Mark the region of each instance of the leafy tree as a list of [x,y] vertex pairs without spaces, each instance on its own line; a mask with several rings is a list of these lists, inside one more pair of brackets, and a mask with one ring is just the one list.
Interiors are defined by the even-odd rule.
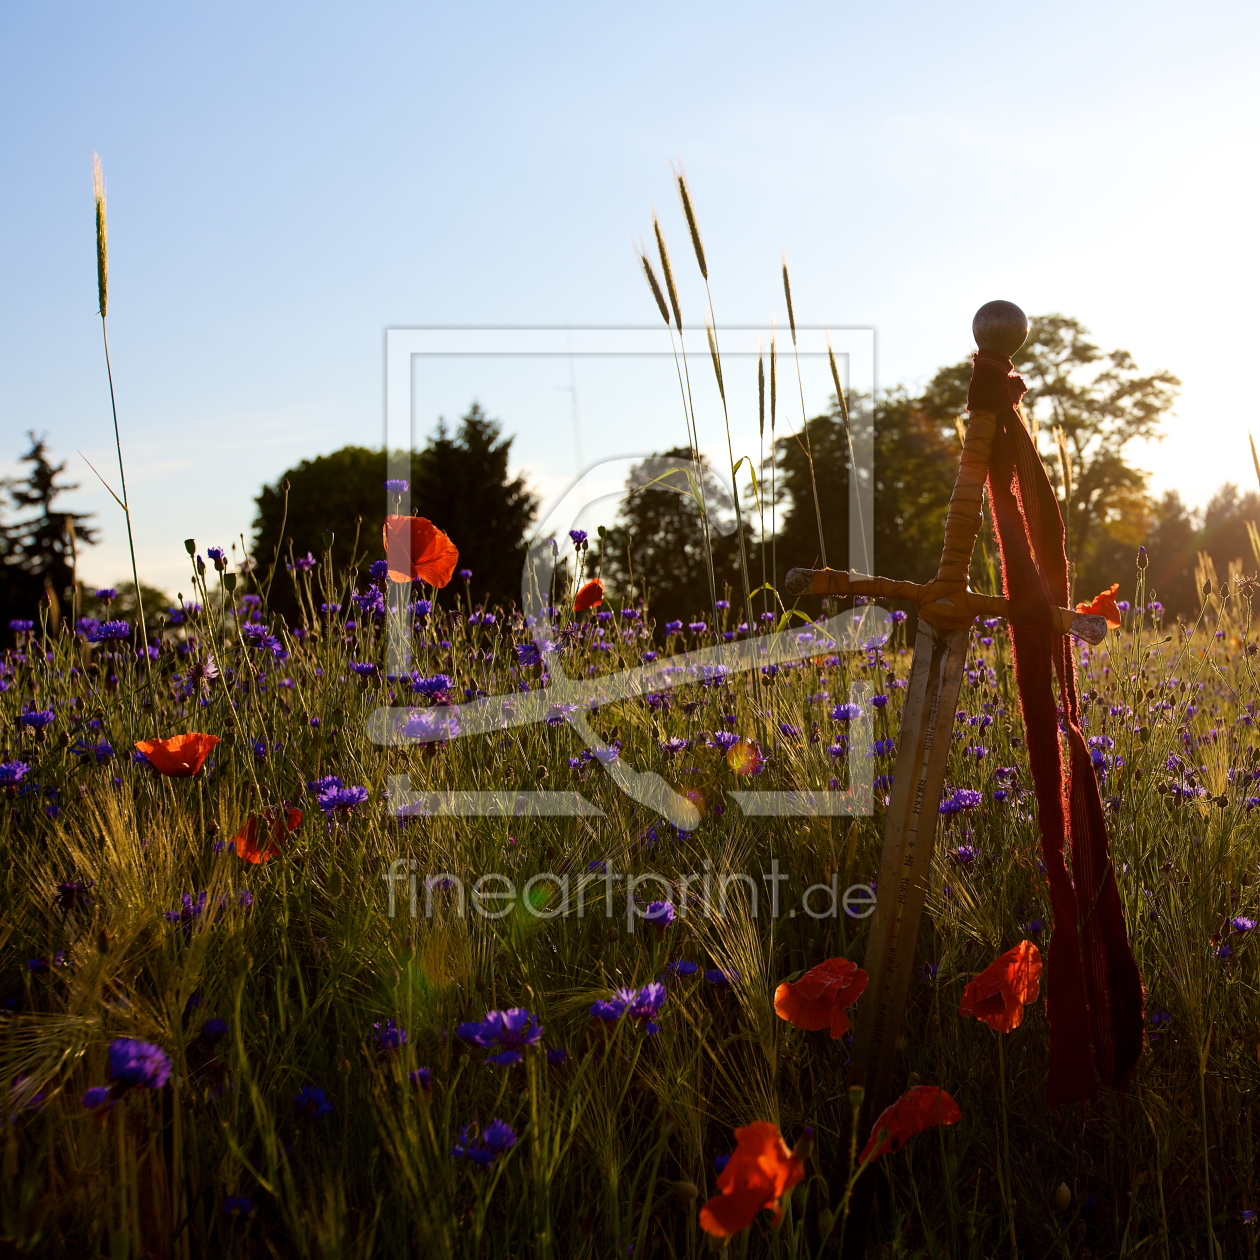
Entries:
[[0,572],[3,576],[0,592],[0,624],[6,629],[11,618],[34,619],[44,593],[50,590],[68,615],[75,582],[70,529],[74,529],[75,545],[94,545],[98,532],[86,524],[91,515],[54,509],[54,502],[63,494],[78,488],[76,483],[67,484],[59,480],[67,463],[51,464],[48,456],[47,437],[29,433],[30,449],[20,460],[32,466],[25,482],[8,482],[4,486],[13,507],[28,514],[0,525]]
[[[471,597],[491,603],[519,602],[526,533],[538,506],[522,476],[508,477],[508,463],[512,438],[501,438],[501,428],[474,403],[452,436],[443,421],[422,450],[411,455],[411,512],[428,518],[451,537],[460,551],[459,567],[472,570]],[[330,530],[339,564],[365,564],[383,557],[382,532],[387,505],[383,483],[388,474],[385,450],[349,445],[324,456],[302,461],[257,495],[252,558],[263,586],[274,562],[276,568],[269,603],[291,620],[298,616],[298,603],[285,569],[289,559],[322,552],[325,532]],[[457,579],[447,589],[447,603],[463,592]]]
[[[696,617],[711,624],[713,615],[701,514],[689,448],[673,448],[634,464],[626,484],[627,494],[616,523],[602,539],[602,572],[611,589],[627,602],[644,598],[658,626],[674,620],[689,621]],[[705,498],[709,513],[715,577],[719,598],[730,599],[732,614],[737,614],[743,599],[737,528],[730,496],[706,462],[701,462]],[[745,523],[750,569],[755,565],[752,529]]]

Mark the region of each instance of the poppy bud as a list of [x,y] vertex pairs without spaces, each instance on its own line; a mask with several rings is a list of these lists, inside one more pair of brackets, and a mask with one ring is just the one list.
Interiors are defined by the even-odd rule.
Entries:
[[236,585],[237,575],[233,573],[224,573],[222,580],[225,590],[229,593],[234,592]]
[[691,1201],[698,1197],[699,1190],[695,1184],[689,1181],[682,1180],[673,1183],[672,1188],[675,1194],[684,1201]]
[[323,530],[323,537],[324,549],[327,550],[331,549],[335,536],[332,530]]
[[832,1231],[834,1224],[834,1214],[830,1208],[824,1208],[819,1214],[817,1220],[819,1230],[821,1235],[825,1238]]
[[1202,593],[1205,597],[1210,595],[1212,591],[1212,580],[1209,578],[1205,580],[1202,590]]
[[848,1095],[850,1106],[855,1110],[859,1109],[864,1101],[865,1093],[864,1085],[851,1085],[848,1091]]
[[106,929],[102,928],[99,932],[97,938],[97,943],[98,953],[105,956],[109,951],[109,935]]
[[184,545],[187,553],[191,556],[195,555],[196,549],[195,538],[184,539]]
[[1070,1206],[1071,1200],[1071,1193],[1069,1187],[1064,1183],[1060,1183],[1054,1194],[1054,1203],[1057,1210],[1061,1212],[1066,1212]]

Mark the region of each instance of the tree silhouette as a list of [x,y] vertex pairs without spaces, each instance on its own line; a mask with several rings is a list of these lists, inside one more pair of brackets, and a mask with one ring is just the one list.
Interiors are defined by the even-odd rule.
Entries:
[[28,433],[30,448],[20,461],[32,466],[25,481],[5,483],[11,505],[25,515],[0,525],[0,624],[6,633],[10,619],[35,619],[40,601],[49,590],[68,614],[74,586],[74,568],[70,529],[74,529],[75,545],[94,545],[98,532],[86,524],[92,515],[55,510],[54,503],[61,495],[78,488],[77,483],[59,482],[67,463],[50,463],[46,435],[37,437],[33,431]]
[[[432,521],[452,538],[460,553],[459,568],[473,571],[469,590],[474,601],[518,604],[526,534],[538,504],[521,475],[509,478],[508,465],[512,438],[502,438],[500,425],[474,403],[452,436],[441,419],[436,432],[410,460],[411,512]],[[303,460],[257,494],[252,557],[262,585],[275,564],[269,604],[291,621],[299,616],[299,606],[286,567],[289,559],[321,554],[326,530],[333,535],[334,557],[339,566],[364,565],[383,557],[382,530],[388,507],[383,483],[388,475],[385,450],[350,445],[324,456]],[[457,578],[441,597],[449,605],[464,589]]]

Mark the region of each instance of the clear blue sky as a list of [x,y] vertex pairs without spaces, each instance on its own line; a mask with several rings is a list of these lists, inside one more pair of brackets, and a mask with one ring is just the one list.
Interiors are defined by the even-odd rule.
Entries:
[[[298,458],[382,435],[384,329],[398,324],[640,324],[656,318],[630,245],[660,210],[694,316],[700,296],[670,178],[670,160],[685,162],[704,230],[718,320],[729,323],[784,322],[778,257],[788,251],[799,320],[877,328],[880,384],[917,381],[968,351],[970,313],[994,295],[1079,316],[1104,344],[1181,375],[1185,388],[1166,443],[1133,455],[1193,504],[1228,477],[1246,485],[1256,262],[1259,8],[1248,4],[880,5],[222,5],[6,5],[0,19],[0,470],[12,471],[27,428],[46,430],[105,531],[86,572],[103,583],[126,573],[123,523],[75,451],[116,476],[95,299],[90,155],[101,153],[109,192],[112,350],[143,576],[176,590],[183,570],[182,538],[224,542],[250,525],[253,493]],[[559,490],[575,464],[567,397],[555,389],[557,421],[523,423],[471,382],[469,389],[517,435],[516,458],[548,495]],[[582,398],[583,457],[624,452],[625,434],[601,425],[597,398]],[[644,437],[677,442],[676,417]]]

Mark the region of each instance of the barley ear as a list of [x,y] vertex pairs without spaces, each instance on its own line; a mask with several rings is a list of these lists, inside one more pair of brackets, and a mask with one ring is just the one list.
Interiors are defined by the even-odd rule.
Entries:
[[106,199],[102,168],[99,156],[94,153],[93,160],[97,269],[99,309],[100,317],[105,318],[107,311],[108,285],[108,269],[106,223]]
[[759,436],[764,440],[765,418],[765,383],[764,360],[761,343],[759,337],[758,380]]
[[680,310],[676,289],[668,254],[658,219],[654,216],[653,225],[666,286],[674,316],[676,325],[681,333],[682,329]]
[[782,274],[784,290],[789,318],[793,345],[796,346],[796,331],[793,306],[790,288],[789,275],[785,252],[782,261]]
[[714,331],[706,313],[705,320],[705,328],[713,364],[721,397],[725,402],[724,386],[721,367]]
[[772,320],[771,333],[770,364],[770,421],[772,436],[775,430],[777,394],[777,347]]
[[1249,430],[1249,441],[1258,483],[1260,485],[1260,459],[1257,455],[1254,439]]
[[662,292],[646,252],[640,246],[639,255],[647,280],[664,322],[668,327],[670,323],[669,311]]
[[844,391],[841,383],[833,350],[828,335],[827,340],[827,347],[830,370],[835,387],[838,401],[845,423],[848,424],[848,410]]
[[703,278],[707,282],[707,266],[702,243],[691,201],[684,173],[680,170],[677,175],[678,185],[681,199],[688,224],[699,268]]

